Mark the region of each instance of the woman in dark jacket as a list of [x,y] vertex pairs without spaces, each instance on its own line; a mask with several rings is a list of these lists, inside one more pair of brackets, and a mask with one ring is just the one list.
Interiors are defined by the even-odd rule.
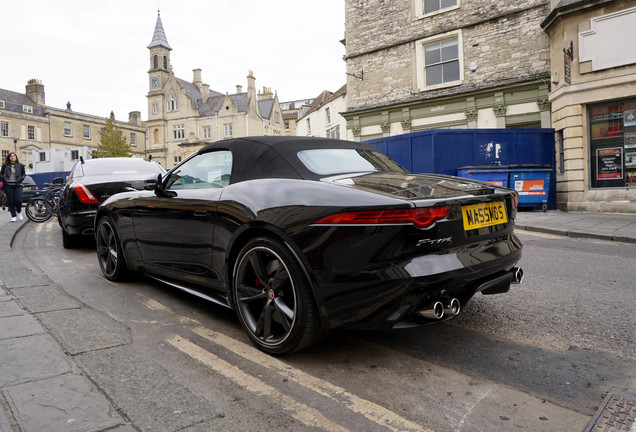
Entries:
[[14,222],[18,219],[23,220],[22,211],[22,196],[23,188],[22,183],[26,175],[25,169],[24,165],[19,162],[16,153],[10,152],[6,158],[0,172],[0,178],[4,184],[3,188],[7,198],[7,203],[12,216],[11,222]]

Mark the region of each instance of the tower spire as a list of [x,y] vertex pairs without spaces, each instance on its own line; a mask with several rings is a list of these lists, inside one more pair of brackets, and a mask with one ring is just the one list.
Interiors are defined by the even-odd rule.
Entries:
[[151,42],[147,48],[153,48],[151,47],[161,46],[166,48],[170,51],[172,49],[168,43],[162,23],[160,16],[160,12],[158,9],[158,15],[154,32],[153,37]]

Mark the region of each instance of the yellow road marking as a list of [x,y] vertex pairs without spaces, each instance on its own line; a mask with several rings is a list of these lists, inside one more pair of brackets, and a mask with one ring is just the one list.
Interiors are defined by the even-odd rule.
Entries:
[[535,236],[540,237],[551,239],[562,239],[563,237],[564,236],[560,236],[542,233],[528,231],[517,229],[515,229],[515,232],[527,235]]
[[293,368],[281,361],[262,352],[255,348],[220,333],[199,326],[193,330],[196,334],[228,349],[240,356],[276,372],[282,376],[316,392],[342,405],[374,422],[395,432],[404,431],[433,432],[375,403],[356,396],[348,392],[343,388],[313,376],[298,369]]
[[203,349],[189,341],[175,335],[166,341],[180,351],[215,370],[246,389],[250,391],[266,397],[279,403],[287,410],[291,412],[292,417],[306,425],[312,427],[316,427],[332,431],[346,432],[347,430],[323,416],[320,412],[281,393],[274,388],[255,377],[245,373],[237,367],[221,359],[217,356]]
[[166,312],[172,312],[168,307],[164,305],[159,302],[152,299],[147,299],[144,305],[148,308],[156,311],[158,310]]

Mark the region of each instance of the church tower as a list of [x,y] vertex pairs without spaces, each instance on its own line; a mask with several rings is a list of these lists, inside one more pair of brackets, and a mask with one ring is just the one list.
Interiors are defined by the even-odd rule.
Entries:
[[159,11],[152,40],[148,47],[150,54],[149,85],[149,95],[153,92],[161,90],[166,82],[171,72],[170,53],[172,49],[168,43],[159,13]]

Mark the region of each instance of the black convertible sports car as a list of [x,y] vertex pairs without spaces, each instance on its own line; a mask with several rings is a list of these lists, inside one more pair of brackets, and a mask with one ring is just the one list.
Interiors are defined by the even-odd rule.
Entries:
[[491,294],[508,292],[511,283],[520,283],[523,271],[515,266],[521,256],[522,245],[513,232],[517,208],[517,192],[453,176],[411,174],[370,145],[324,138],[274,137],[252,137],[221,141],[202,148],[159,178],[153,190],[120,193],[101,204],[95,219],[97,258],[106,278],[117,281],[129,270],[139,271],[173,286],[236,310],[239,320],[252,341],[263,351],[273,354],[286,354],[308,347],[334,328],[393,328],[436,322],[454,316],[476,293]]

